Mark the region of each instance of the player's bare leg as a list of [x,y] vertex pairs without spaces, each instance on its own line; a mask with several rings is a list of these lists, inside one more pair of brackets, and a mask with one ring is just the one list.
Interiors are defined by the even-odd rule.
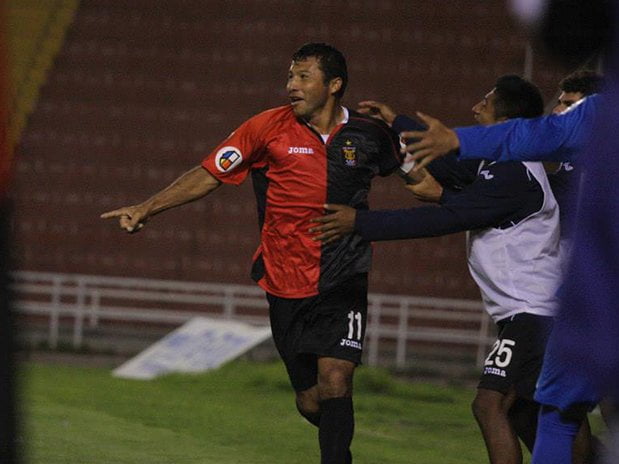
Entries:
[[[324,464],[330,463],[349,464],[353,461],[349,449],[354,427],[354,420],[352,408],[352,380],[355,367],[354,363],[333,358],[318,358],[318,384],[308,389],[296,393],[296,405],[299,412],[307,421],[319,428],[319,437],[321,448],[321,461]],[[321,425],[322,416],[326,416],[325,423]]]
[[512,404],[505,404],[509,401],[513,401],[511,397],[496,391],[479,388],[472,406],[473,413],[480,427],[487,448],[489,459],[491,464],[522,464],[522,453],[519,441],[508,417],[507,412]]
[[352,396],[352,391],[353,375],[356,364],[352,362],[340,359],[325,357],[318,358],[318,392],[320,401],[335,398]]

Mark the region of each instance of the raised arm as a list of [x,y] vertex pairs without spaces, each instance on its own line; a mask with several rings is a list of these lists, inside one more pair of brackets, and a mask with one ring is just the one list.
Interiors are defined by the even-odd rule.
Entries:
[[425,193],[434,201],[439,194],[441,207],[419,207],[395,210],[358,210],[342,205],[324,205],[330,214],[310,220],[314,223],[321,224],[311,228],[309,232],[316,233],[315,240],[327,243],[339,239],[346,234],[357,233],[366,241],[378,241],[419,238],[438,236],[469,230],[493,227],[512,221],[517,221],[538,209],[543,201],[543,193],[537,181],[531,179],[526,167],[521,163],[496,163],[485,168],[473,183],[458,192],[432,187]]
[[592,133],[594,118],[595,120],[600,96],[592,96],[571,107],[567,112],[530,119],[516,119],[495,125],[484,127],[467,127],[455,129],[460,145],[459,159],[478,158],[501,161],[575,161],[586,146],[588,134]]
[[415,169],[420,169],[436,158],[443,156],[452,150],[459,149],[459,159],[483,159],[501,161],[574,161],[583,149],[597,116],[601,96],[595,95],[585,99],[564,113],[531,119],[515,119],[489,126],[477,126],[449,129],[438,120],[422,114],[417,114],[428,126],[428,131],[415,131],[400,134],[405,138],[417,138],[415,142],[408,145],[406,149],[418,163]]
[[130,233],[137,232],[142,228],[149,217],[168,209],[185,204],[205,196],[218,188],[221,183],[202,166],[198,166],[183,174],[171,184],[145,201],[136,205],[122,207],[102,214],[101,219],[119,218],[119,224],[122,229]]

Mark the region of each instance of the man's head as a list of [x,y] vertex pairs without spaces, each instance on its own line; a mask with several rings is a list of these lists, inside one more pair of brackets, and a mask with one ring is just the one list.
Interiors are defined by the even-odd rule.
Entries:
[[492,124],[514,118],[522,117],[527,118],[536,117],[542,115],[544,107],[543,99],[539,90],[534,84],[516,75],[505,75],[498,79],[492,91],[485,95],[485,97],[472,108],[475,119],[481,124]]
[[564,111],[575,103],[587,96],[599,92],[603,84],[603,77],[599,74],[593,71],[585,70],[577,71],[569,75],[559,83],[559,88],[561,92],[556,105],[551,112],[556,114]]
[[348,80],[346,61],[342,53],[330,45],[322,43],[310,43],[303,46],[293,54],[287,84],[287,90],[295,114],[300,117],[309,118],[318,110],[324,107],[328,100],[338,100],[343,96]]

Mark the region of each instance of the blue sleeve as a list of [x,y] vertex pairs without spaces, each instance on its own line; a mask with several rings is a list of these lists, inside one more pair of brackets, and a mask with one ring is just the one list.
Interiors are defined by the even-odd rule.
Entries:
[[475,181],[461,191],[445,190],[439,207],[431,206],[395,210],[357,211],[355,229],[366,241],[374,241],[406,239],[439,236],[462,231],[492,227],[498,227],[527,215],[529,210],[539,208],[543,200],[543,192],[536,181],[528,177],[526,167],[521,163],[501,163],[485,167]]
[[588,135],[592,130],[593,121],[598,110],[600,95],[593,95],[563,114],[527,119],[518,118],[490,126],[476,126],[454,129],[460,142],[459,159],[483,159],[501,161],[574,161],[584,149]]

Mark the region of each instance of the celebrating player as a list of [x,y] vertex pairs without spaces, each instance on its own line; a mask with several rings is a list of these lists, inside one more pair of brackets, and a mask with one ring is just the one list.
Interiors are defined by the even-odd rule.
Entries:
[[349,110],[340,104],[348,79],[345,58],[339,51],[326,44],[312,43],[302,47],[293,55],[286,88],[290,101],[289,105],[268,110],[247,120],[205,158],[201,164],[183,175],[168,187],[142,203],[103,213],[102,218],[119,217],[121,228],[129,232],[137,232],[149,217],[164,210],[190,202],[213,192],[223,183],[240,184],[251,173],[257,200],[261,233],[261,244],[254,257],[252,276],[267,293],[273,336],[295,391],[298,411],[311,423],[318,427],[322,464],[342,464],[352,462],[350,448],[354,428],[352,393],[353,373],[361,358],[367,311],[367,275],[371,259],[370,244],[354,234],[326,245],[312,240],[310,219],[322,213],[324,202],[343,203],[357,209],[367,209],[367,197],[372,179],[376,174],[388,175],[399,167],[401,160],[397,136],[382,123]]

